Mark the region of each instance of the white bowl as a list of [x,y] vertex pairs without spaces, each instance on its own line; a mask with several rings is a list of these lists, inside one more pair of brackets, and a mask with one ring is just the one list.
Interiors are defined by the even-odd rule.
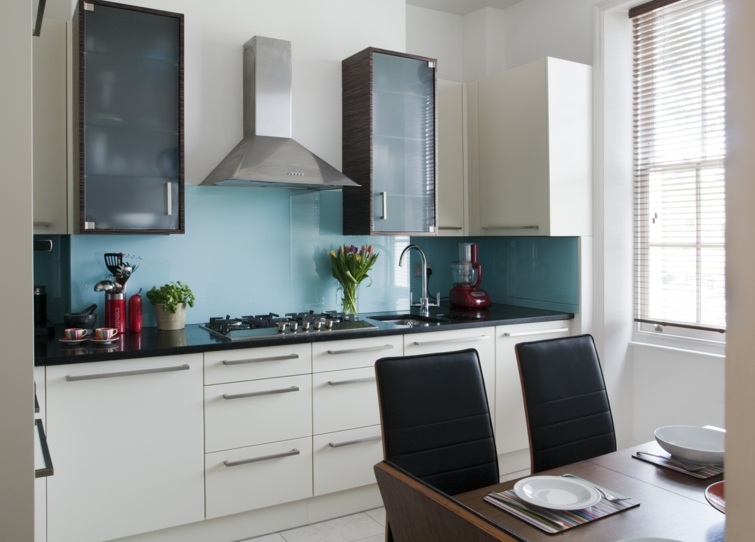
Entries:
[[673,456],[686,461],[703,464],[718,464],[724,461],[724,450],[725,432],[714,429],[694,426],[673,425],[661,427],[655,430],[655,439],[662,448]]

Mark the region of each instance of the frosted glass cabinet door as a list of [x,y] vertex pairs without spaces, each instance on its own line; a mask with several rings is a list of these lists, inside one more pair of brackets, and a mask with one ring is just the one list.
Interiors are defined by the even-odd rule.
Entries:
[[96,2],[82,2],[79,7],[79,61],[78,94],[79,146],[79,228],[80,232],[135,231],[152,231],[179,233],[183,231],[183,209],[182,50],[183,32],[182,15],[111,4],[103,5]]
[[436,176],[436,87],[435,60],[427,58],[369,48],[343,61],[343,172],[361,186],[344,188],[344,234],[405,234],[434,234],[436,230],[437,183]]

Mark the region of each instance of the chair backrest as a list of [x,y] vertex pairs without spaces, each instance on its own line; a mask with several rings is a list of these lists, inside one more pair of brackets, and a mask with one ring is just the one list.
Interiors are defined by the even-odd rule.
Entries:
[[529,437],[533,473],[542,471],[616,451],[616,442],[612,414],[599,360],[592,336],[587,335],[520,343],[515,346],[524,400]]
[[473,349],[423,355],[383,358],[376,361],[375,368],[380,409],[384,457],[424,481],[451,495],[497,483],[499,479],[497,455],[490,413],[478,353]]
[[397,542],[413,542],[422,541],[445,542],[488,542],[501,541],[516,542],[524,539],[500,526],[493,524],[483,516],[442,492],[388,462],[384,461],[375,465],[374,471],[386,511],[386,517],[389,517],[393,538]]

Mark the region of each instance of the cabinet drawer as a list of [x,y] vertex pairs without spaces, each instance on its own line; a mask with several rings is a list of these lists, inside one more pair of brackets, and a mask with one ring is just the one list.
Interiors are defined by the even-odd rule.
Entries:
[[313,374],[313,434],[327,433],[371,425],[379,425],[380,420],[374,369],[370,367]]
[[302,438],[268,444],[206,454],[205,458],[206,516],[209,519],[311,497],[312,493],[312,465],[311,438]]
[[372,367],[378,358],[390,356],[399,356],[403,354],[403,340],[401,335],[394,336],[383,336],[374,338],[333,341],[312,344],[313,368],[314,372],[330,371],[362,367]]
[[313,436],[314,466],[314,494],[319,495],[376,483],[372,467],[383,459],[380,425],[351,430]]
[[298,376],[205,386],[204,390],[205,404],[205,451],[210,452],[296,438],[311,435],[311,375]]
[[208,352],[204,354],[205,370],[205,385],[276,377],[310,373],[312,368],[311,361],[311,348],[309,344],[290,345],[254,348],[228,351]]

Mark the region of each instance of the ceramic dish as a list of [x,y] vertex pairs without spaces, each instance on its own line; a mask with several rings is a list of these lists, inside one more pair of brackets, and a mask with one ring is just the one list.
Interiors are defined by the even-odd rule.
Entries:
[[116,336],[108,339],[96,339],[94,338],[88,339],[92,342],[101,345],[107,345],[112,343],[118,340],[120,336]]
[[602,499],[596,488],[579,480],[557,476],[533,476],[518,481],[514,487],[515,494],[525,502],[545,508],[564,510],[573,510],[586,508],[595,505]]
[[87,337],[83,337],[85,338],[77,339],[73,339],[61,338],[58,340],[62,343],[67,344],[78,344],[86,341],[90,339]]
[[724,485],[724,481],[720,481],[712,484],[706,488],[705,495],[707,501],[715,508],[719,511],[725,514],[726,505],[725,504]]
[[725,432],[709,428],[693,426],[674,425],[661,427],[655,430],[655,438],[659,445],[671,455],[680,459],[700,464],[721,464],[724,459],[724,450]]

